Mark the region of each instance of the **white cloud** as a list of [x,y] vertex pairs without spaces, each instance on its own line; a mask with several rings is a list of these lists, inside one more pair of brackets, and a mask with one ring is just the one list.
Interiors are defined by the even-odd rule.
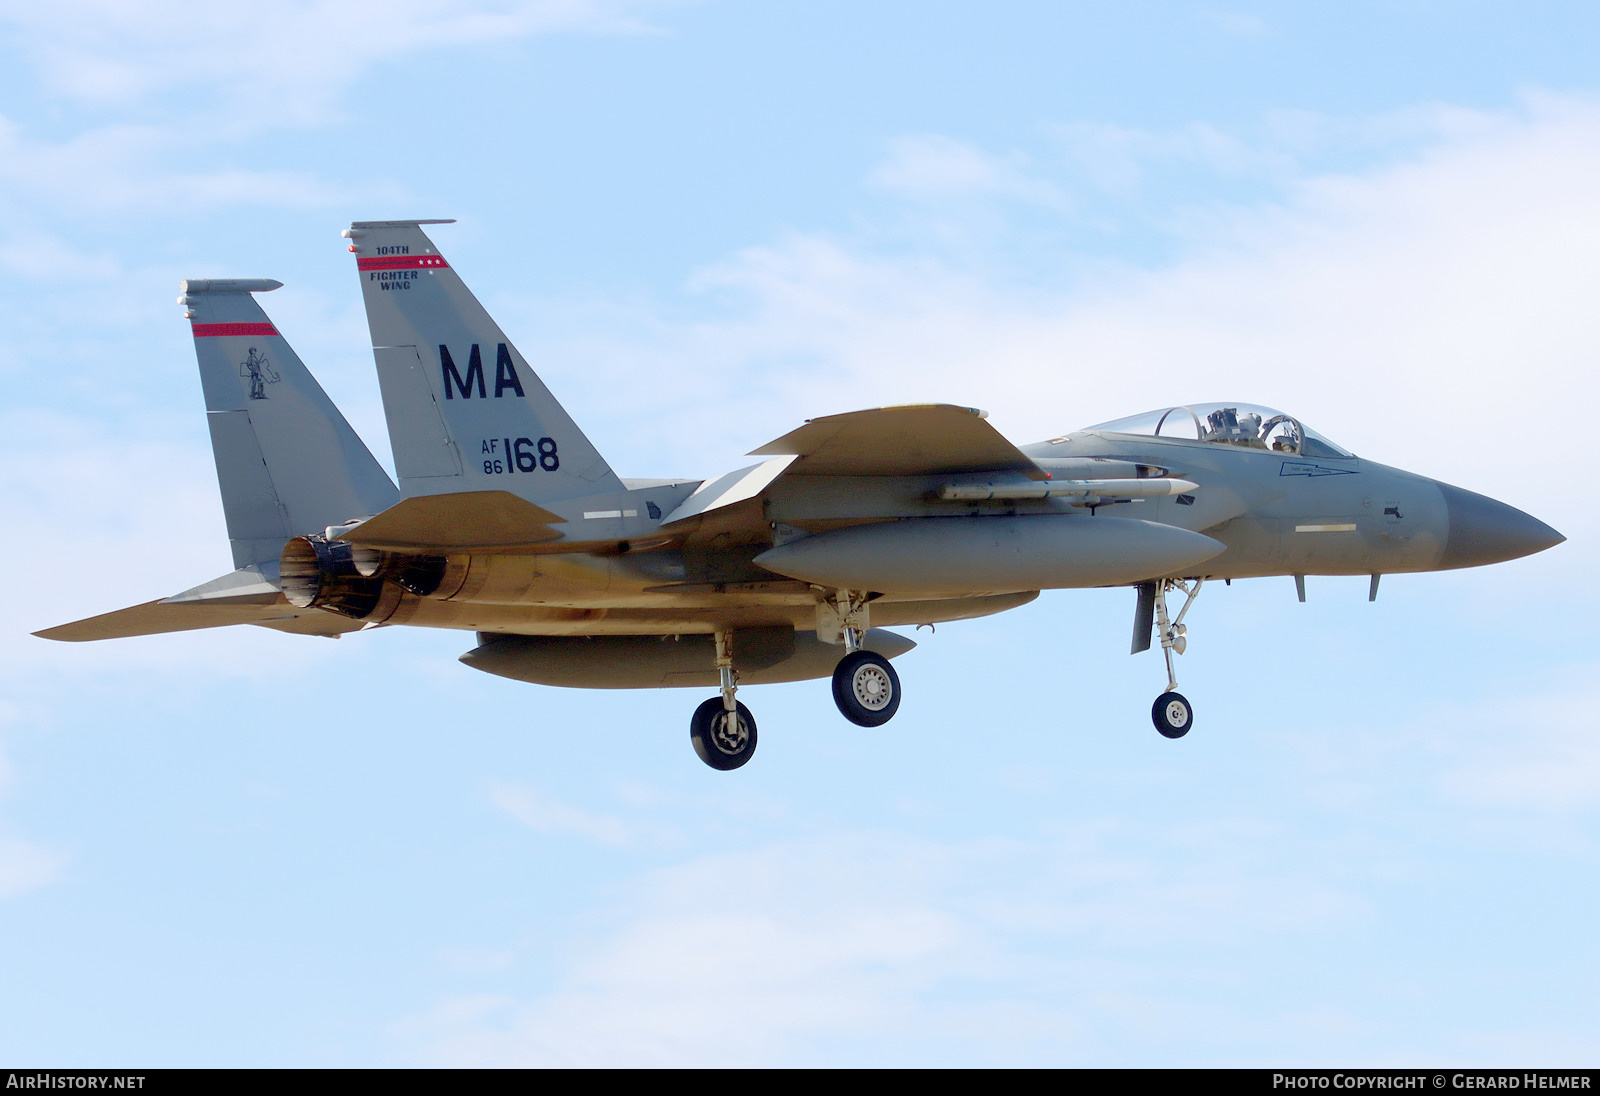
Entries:
[[558,990],[526,999],[510,995],[452,997],[400,1028],[425,1061],[436,1064],[567,1065],[754,1065],[771,1062],[807,1038],[894,1026],[908,989],[950,967],[969,946],[958,918],[895,893],[928,853],[905,841],[847,839],[712,856],[650,874],[630,887],[618,912],[601,915],[602,934],[570,956]]
[[[70,0],[56,5],[0,4],[0,21],[15,49],[9,64],[36,68],[49,98],[76,102],[83,110],[53,109],[23,123],[0,116],[0,209],[7,223],[151,210],[187,216],[217,207],[324,208],[335,204],[400,205],[407,199],[403,186],[367,176],[354,186],[331,183],[319,172],[282,167],[255,168],[247,138],[266,130],[315,126],[336,120],[340,95],[375,69],[391,68],[399,80],[424,86],[434,78],[420,58],[449,47],[506,43],[546,33],[635,34],[650,30],[639,14],[662,5],[662,0],[449,0],[414,8],[370,0],[267,0],[247,5],[153,6],[117,0]],[[25,229],[12,229],[0,249],[11,255],[38,241]]]
[[[1157,828],[1094,823],[1024,841],[932,842],[884,832],[832,834],[706,856],[649,873],[623,888],[610,909],[586,911],[582,946],[562,956],[556,984],[531,993],[453,994],[397,1029],[427,1065],[803,1065],[823,1046],[864,1064],[995,1061],[1068,1063],[1117,1052],[1092,1046],[1083,1033],[1099,1026],[1121,1040],[1142,1027],[1154,986],[1129,958],[1155,942],[1180,954],[1199,981],[1226,968],[1229,949],[1265,935],[1319,933],[1360,923],[1360,905],[1309,870],[1284,876],[1276,867],[1284,835],[1252,826],[1201,826],[1174,843]],[[1104,1016],[1112,999],[1147,1001],[1118,1019]],[[1340,874],[1352,865],[1323,859],[1317,872]]]
[[988,153],[970,144],[942,135],[903,136],[892,141],[886,158],[868,177],[869,184],[912,199],[997,198],[1057,207],[1066,201],[1053,185],[1028,173],[1027,157],[1015,152],[1002,156]]
[[1293,175],[1296,161],[1281,148],[1253,143],[1200,122],[1176,130],[1159,132],[1102,122],[1075,122],[1051,125],[1047,128],[1062,158],[1062,172],[1077,185],[1088,183],[1102,190],[1117,193],[1131,192],[1157,172],[1190,166],[1203,168],[1219,176],[1251,176],[1264,181],[1280,181]]
[[542,834],[575,836],[610,846],[632,845],[641,842],[658,843],[671,835],[654,828],[637,825],[614,815],[605,815],[576,808],[558,801],[534,788],[497,781],[491,784],[489,791],[491,802],[526,826]]
[[[377,0],[266,0],[248,5],[154,6],[122,0],[69,0],[55,5],[6,4],[0,13],[52,92],[98,107],[123,106],[155,94],[180,90],[200,110],[213,97],[255,116],[307,122],[323,116],[337,93],[376,67],[409,61],[413,54],[442,47],[499,42],[550,32],[633,33],[646,29],[638,13],[656,5],[647,0],[447,0],[422,6],[398,6]],[[397,68],[404,80],[428,78]]]
[[39,282],[109,282],[121,273],[117,258],[103,250],[93,252],[75,247],[57,235],[24,225],[8,226],[6,237],[0,243],[0,266]]
[[1507,808],[1538,814],[1570,815],[1600,807],[1600,736],[1594,715],[1593,684],[1600,665],[1575,666],[1570,685],[1541,691],[1528,682],[1523,696],[1468,708],[1450,706],[1437,712],[1440,729],[1436,744],[1448,766],[1438,779],[1442,793],[1469,804]]
[[[341,202],[395,202],[404,192],[394,184],[380,181],[353,187],[331,184],[305,171],[239,169],[191,170],[175,166],[197,139],[180,127],[113,124],[85,130],[56,143],[31,138],[13,121],[0,116],[0,181],[8,190],[9,206],[25,215],[35,209],[51,210],[55,215],[94,216],[143,209],[194,211],[241,205],[287,208],[323,208]],[[23,254],[40,240],[41,231],[14,231],[3,247],[7,255]],[[67,252],[64,244],[47,247],[45,255]]]
[[65,862],[64,856],[33,843],[0,834],[0,900],[49,884],[58,877]]

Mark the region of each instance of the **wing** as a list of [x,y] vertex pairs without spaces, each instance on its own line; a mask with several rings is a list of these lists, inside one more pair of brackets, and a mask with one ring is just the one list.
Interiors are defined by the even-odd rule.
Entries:
[[341,533],[337,539],[361,546],[408,553],[433,551],[476,552],[513,551],[560,538],[560,533],[550,527],[565,519],[506,491],[488,490],[436,495],[422,495],[409,498]]
[[1047,473],[985,421],[986,412],[942,403],[878,408],[818,418],[756,450],[751,455],[795,455],[796,459],[782,472],[786,475],[906,476],[966,472],[1014,472],[1033,480],[1045,480]]
[[[892,491],[892,478],[964,473],[994,473],[1018,477],[1024,482],[1047,480],[1046,472],[985,421],[984,411],[940,403],[870,409],[807,420],[805,425],[753,451],[750,455],[770,457],[765,462],[707,481],[662,521],[664,526],[676,526],[717,511],[730,512],[734,506],[764,495],[778,483],[816,483],[827,477],[842,477],[838,482],[881,484]],[[881,493],[876,487],[866,492],[875,502],[865,504],[871,509]],[[873,516],[896,516],[890,512],[873,510]],[[756,513],[751,520],[762,524],[767,517]],[[862,492],[846,490],[860,501]],[[927,508],[919,503],[917,514]]]

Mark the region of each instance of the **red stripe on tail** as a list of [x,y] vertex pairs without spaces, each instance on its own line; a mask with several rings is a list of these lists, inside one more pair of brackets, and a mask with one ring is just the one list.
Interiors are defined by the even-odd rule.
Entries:
[[441,255],[433,254],[413,256],[395,256],[357,257],[358,271],[386,270],[417,269],[425,268],[432,269],[449,267]]
[[234,323],[196,323],[191,326],[195,338],[242,336],[277,336],[279,333],[271,323],[253,322],[238,322]]

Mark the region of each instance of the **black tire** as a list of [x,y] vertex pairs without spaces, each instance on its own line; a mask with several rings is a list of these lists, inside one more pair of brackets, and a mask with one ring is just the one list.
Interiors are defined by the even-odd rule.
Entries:
[[1170,740],[1181,738],[1192,729],[1194,720],[1192,708],[1186,698],[1176,692],[1165,692],[1155,700],[1152,710],[1152,718],[1157,731]]
[[871,651],[859,650],[846,655],[838,664],[832,676],[832,687],[835,703],[845,718],[860,726],[873,727],[887,723],[897,711],[901,698],[901,688],[898,676],[887,659]]
[[757,745],[757,731],[755,722],[748,708],[742,703],[736,702],[738,724],[733,735],[728,734],[728,720],[722,697],[718,696],[705,701],[697,708],[691,720],[691,741],[696,752],[702,761],[713,769],[728,771],[742,767],[752,757]]

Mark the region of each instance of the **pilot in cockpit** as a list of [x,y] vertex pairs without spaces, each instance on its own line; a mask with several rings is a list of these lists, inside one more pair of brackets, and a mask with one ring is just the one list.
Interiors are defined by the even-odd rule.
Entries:
[[1265,443],[1261,437],[1262,416],[1250,412],[1240,415],[1237,407],[1223,407],[1209,413],[1206,420],[1207,427],[1202,440],[1249,447],[1266,448]]

